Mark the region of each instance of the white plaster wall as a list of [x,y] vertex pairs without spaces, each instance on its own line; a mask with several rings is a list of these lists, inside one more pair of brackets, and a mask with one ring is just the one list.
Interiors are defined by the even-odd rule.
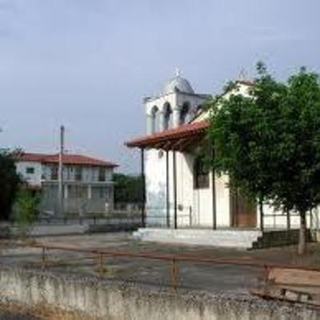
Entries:
[[173,93],[162,95],[158,97],[147,100],[145,104],[145,111],[147,115],[151,115],[153,107],[156,106],[159,110],[160,111],[164,111],[165,106],[168,102],[170,104],[172,108],[176,107],[180,107],[185,103],[190,103],[191,107],[196,107],[200,105],[207,99],[198,95],[194,95],[183,93],[178,93],[180,92],[177,93]]
[[[41,186],[42,167],[41,163],[28,161],[20,161],[16,163],[16,167],[17,173],[19,173],[23,178],[26,182],[32,186]],[[34,168],[34,173],[29,175],[26,171],[28,167]]]
[[159,97],[148,100],[145,104],[145,111],[147,115],[151,115],[153,107],[156,106],[159,110],[160,111],[164,111],[164,108],[167,102],[168,103],[171,105],[171,109],[172,108],[177,105],[176,94],[172,93],[173,94],[168,94],[160,96]]
[[[223,96],[224,99],[228,99],[232,94],[235,95],[240,94],[246,97],[249,97],[249,93],[251,86],[244,84],[238,83],[240,84],[237,84],[236,88],[227,93]],[[208,111],[200,114],[194,121],[195,122],[197,122],[205,120],[209,118],[210,114],[210,112]]]
[[227,186],[229,180],[227,175],[224,175],[220,176],[216,175],[215,179],[216,195],[216,207],[217,215],[216,213],[217,219],[217,227],[227,227],[231,226],[230,213],[230,194],[229,189]]
[[212,177],[210,172],[209,177],[209,188],[195,189],[194,188],[193,193],[194,205],[193,210],[195,213],[196,219],[196,223],[200,226],[205,226],[212,227],[213,225],[213,218],[212,195]]
[[192,155],[185,153],[183,154],[178,152],[176,153],[177,161],[177,195],[178,213],[177,211],[178,219],[178,225],[183,226],[190,226],[192,223],[192,218],[194,214],[193,203],[193,196],[192,192],[193,188],[193,175],[192,173],[193,159]]
[[[194,189],[193,184],[193,167],[194,155],[185,153],[183,154],[176,152],[177,176],[177,216],[178,226],[190,226],[213,227],[212,176],[210,172],[209,181],[209,188],[198,189]],[[159,222],[166,223],[167,206],[166,201],[166,163],[165,152],[160,160],[159,157],[159,151],[155,150],[148,150],[145,154],[146,195],[146,210],[150,223]],[[230,226],[229,190],[227,186],[228,180],[228,176],[215,176],[217,227],[226,227]],[[170,215],[170,225],[173,226],[174,218],[173,159],[173,154],[169,151],[169,193]],[[163,217],[155,220],[153,216]]]
[[146,190],[146,206],[147,222],[160,224],[164,224],[166,221],[166,156],[164,151],[161,158],[159,158],[159,150],[147,150],[145,153],[145,168]]
[[184,181],[183,198],[183,203],[188,206],[189,216],[190,214],[189,224],[194,227],[195,226],[200,226],[213,227],[213,219],[212,196],[212,177],[210,172],[209,179],[209,187],[200,189],[194,189],[194,182],[193,169],[195,156],[190,154],[184,154],[182,157],[182,163],[181,165],[182,169],[180,175],[184,174],[183,175],[182,181]]

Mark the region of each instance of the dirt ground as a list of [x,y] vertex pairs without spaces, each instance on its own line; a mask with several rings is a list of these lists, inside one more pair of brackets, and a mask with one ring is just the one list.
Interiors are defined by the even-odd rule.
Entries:
[[[308,252],[303,258],[296,255],[296,246],[251,251],[194,246],[184,246],[134,241],[129,233],[110,233],[102,234],[38,238],[28,241],[57,246],[69,246],[85,249],[102,249],[122,252],[166,254],[188,255],[194,258],[200,257],[205,258],[237,259],[249,262],[258,262],[262,264],[286,264],[319,268],[320,264],[320,244],[309,244]],[[47,265],[50,271],[86,275],[96,275],[115,280],[140,283],[144,285],[171,286],[171,262],[130,258],[116,258],[108,257],[103,260],[103,273],[98,266],[99,261],[88,254],[50,250],[47,259]],[[264,276],[264,268],[223,264],[215,265],[202,264],[194,262],[179,262],[179,285],[183,288],[217,292],[221,291],[226,292],[230,291],[243,293],[259,285]],[[0,252],[1,263],[8,265],[19,266],[27,268],[41,268],[41,250],[37,248],[25,248],[17,246],[13,242],[8,245],[3,243]]]

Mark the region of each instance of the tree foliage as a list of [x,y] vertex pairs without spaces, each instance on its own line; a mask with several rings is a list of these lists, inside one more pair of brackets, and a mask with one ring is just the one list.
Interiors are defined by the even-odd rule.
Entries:
[[218,172],[228,173],[232,182],[253,198],[258,199],[262,202],[268,201],[275,207],[299,212],[301,217],[300,240],[299,253],[303,252],[305,248],[305,213],[320,205],[320,89],[318,76],[303,69],[298,73],[290,77],[285,84],[277,81],[269,75],[264,65],[260,63],[257,67],[258,77],[248,95],[240,94],[235,88],[230,94],[215,101],[211,106],[211,121],[210,136],[215,149],[215,158],[213,165]]
[[1,190],[0,195],[0,220],[8,220],[10,215],[12,206],[15,200],[19,187],[21,180],[19,176],[16,172],[15,161],[18,151],[12,152],[6,150],[0,150],[0,186]]
[[16,200],[14,206],[14,220],[17,224],[19,228],[19,232],[23,235],[27,235],[29,228],[36,219],[38,215],[38,208],[40,201],[39,196],[34,194],[26,188],[21,188],[17,194]]
[[114,180],[114,199],[115,203],[142,203],[142,197],[143,187],[142,178],[139,176],[127,175],[119,173],[115,173],[113,178]]

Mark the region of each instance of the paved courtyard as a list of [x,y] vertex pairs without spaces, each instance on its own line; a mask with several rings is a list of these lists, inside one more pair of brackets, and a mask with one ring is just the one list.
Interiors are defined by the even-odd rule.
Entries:
[[[206,247],[169,245],[141,242],[133,240],[130,233],[109,233],[103,234],[67,236],[36,238],[26,242],[58,246],[65,246],[86,249],[102,249],[120,252],[166,254],[188,255],[194,259],[200,258],[235,259],[248,262],[297,264],[302,265],[319,265],[320,257],[318,245],[310,245],[308,256],[301,258],[297,257],[295,247],[287,247],[275,249],[252,251]],[[214,292],[221,292],[246,293],[249,289],[258,286],[264,277],[263,268],[224,264],[212,265],[185,261],[187,262],[179,262],[179,286],[188,289],[197,289]],[[117,281],[136,282],[144,285],[165,287],[170,285],[171,275],[171,262],[123,257],[106,257],[104,260],[103,277]],[[101,275],[98,265],[99,260],[86,253],[70,252],[54,250],[50,250],[47,259],[48,269],[53,272],[59,272],[83,275]],[[28,268],[41,268],[41,248],[20,247],[11,242],[10,246],[2,244],[1,255],[1,263],[3,264]]]

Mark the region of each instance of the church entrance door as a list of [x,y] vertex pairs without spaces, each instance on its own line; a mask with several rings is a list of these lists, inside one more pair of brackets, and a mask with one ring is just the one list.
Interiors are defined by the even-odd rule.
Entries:
[[231,219],[232,227],[243,228],[255,228],[257,225],[257,215],[256,204],[240,193],[240,191],[233,188],[230,191],[230,205]]

